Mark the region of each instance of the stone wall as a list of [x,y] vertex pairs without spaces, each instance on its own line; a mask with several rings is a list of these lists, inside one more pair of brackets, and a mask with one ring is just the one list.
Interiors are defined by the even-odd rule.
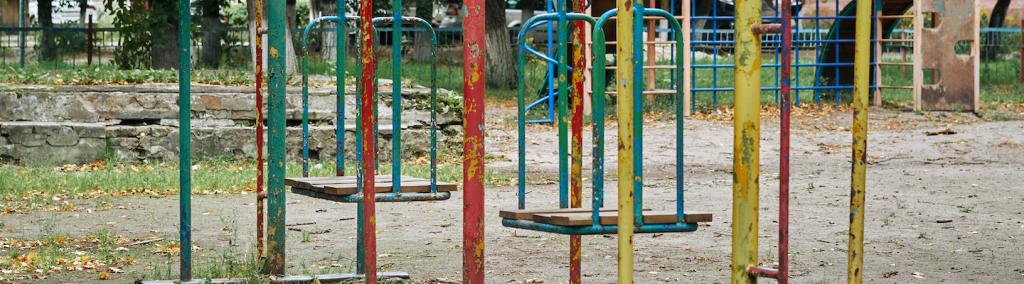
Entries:
[[[177,91],[175,85],[157,84],[140,86],[82,86],[60,87],[17,86],[0,88],[0,162],[30,165],[55,165],[71,163],[84,163],[107,158],[131,162],[174,161],[178,155]],[[193,160],[252,158],[256,157],[254,95],[250,88],[198,85],[193,87],[192,102],[192,148]],[[429,142],[429,88],[407,88],[403,94],[402,133],[403,159],[415,159],[428,154]],[[335,151],[335,97],[331,88],[312,89],[310,96],[310,157],[314,160],[334,160]],[[447,112],[438,113],[438,147],[452,149],[461,147],[461,106],[445,105],[438,108]],[[288,106],[287,151],[290,160],[301,160],[301,97],[297,89],[289,89]],[[378,106],[380,124],[378,144],[379,159],[390,161],[392,129],[390,100],[383,100]],[[346,96],[346,158],[354,161],[355,96],[350,94]],[[389,98],[391,94],[382,94],[381,98]]]

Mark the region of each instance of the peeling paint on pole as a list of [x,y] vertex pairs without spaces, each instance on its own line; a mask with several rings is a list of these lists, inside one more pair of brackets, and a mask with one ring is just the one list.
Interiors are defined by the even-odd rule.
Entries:
[[485,37],[485,0],[465,0],[464,7],[464,67],[464,126],[465,132],[463,174],[464,196],[463,216],[464,220],[463,235],[464,248],[463,267],[463,284],[484,284],[484,241],[484,185],[483,181],[484,169],[484,115],[486,50]]
[[751,0],[736,0],[736,50],[734,128],[733,194],[732,253],[731,278],[733,283],[756,283],[756,277],[747,271],[758,264],[758,223],[760,116],[760,78],[761,54],[760,35],[754,33],[753,27],[761,23],[761,1]]
[[853,119],[852,131],[853,155],[851,179],[851,192],[848,261],[848,283],[861,283],[863,274],[863,254],[866,177],[867,119],[868,112],[867,105],[870,80],[870,51],[872,0],[857,0],[856,22],[854,76]]
[[634,28],[636,24],[634,20],[634,2],[630,0],[617,0],[617,6],[619,13],[616,21],[617,47],[617,70],[616,74],[617,104],[617,117],[619,122],[618,137],[618,226],[617,230],[618,242],[618,283],[633,283],[634,261],[633,251],[634,217],[634,138],[634,94],[634,63]]
[[263,0],[255,0],[254,14],[256,35],[255,40],[255,50],[256,50],[254,66],[255,72],[255,77],[256,131],[256,149],[257,153],[256,198],[256,247],[258,259],[262,260],[266,254],[265,239],[265,230],[264,226],[265,222],[265,203],[266,193],[264,189],[265,170],[264,165],[264,142],[263,87],[263,43],[261,32],[264,29],[263,24]]
[[286,209],[285,190],[285,126],[286,92],[285,88],[287,77],[286,60],[280,51],[286,50],[286,26],[285,3],[281,1],[269,1],[268,9],[269,73],[269,101],[267,117],[268,121],[268,197],[268,221],[267,244],[268,250],[267,269],[269,274],[276,275],[285,275],[285,245],[286,241],[285,216]]
[[376,141],[375,137],[376,115],[376,104],[375,100],[376,86],[375,82],[376,58],[373,53],[373,25],[372,20],[373,14],[372,0],[362,0],[359,11],[360,21],[360,57],[362,68],[360,81],[361,89],[359,96],[362,137],[356,138],[362,140],[362,168],[361,172],[362,186],[360,191],[363,197],[361,204],[362,210],[359,222],[363,246],[361,252],[361,261],[366,283],[375,284],[377,271],[376,262],[376,234],[375,203]]
[[[583,114],[584,110],[583,99],[587,95],[584,90],[584,85],[586,65],[584,49],[586,26],[586,21],[573,21],[572,26],[572,45],[570,57],[573,70],[571,85],[572,136],[571,145],[570,198],[570,207],[579,209],[582,205],[582,144]],[[575,284],[581,283],[581,236],[570,236],[570,283]],[[586,1],[580,0],[572,0],[572,11],[579,13],[586,13]],[[603,96],[604,92],[596,92],[594,94]]]

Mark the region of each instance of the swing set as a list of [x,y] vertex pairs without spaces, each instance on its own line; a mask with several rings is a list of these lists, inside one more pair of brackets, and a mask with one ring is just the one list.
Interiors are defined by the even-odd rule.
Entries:
[[[266,260],[265,273],[284,283],[333,282],[361,279],[372,284],[379,278],[409,278],[402,272],[377,272],[375,203],[449,200],[456,185],[436,182],[436,36],[426,20],[401,16],[401,0],[394,0],[392,17],[372,18],[372,1],[362,0],[358,17],[321,17],[311,22],[303,33],[303,52],[307,50],[309,31],[322,22],[336,22],[337,56],[336,177],[309,177],[309,121],[307,57],[303,56],[303,175],[298,178],[285,178],[285,59],[278,51],[285,50],[284,2],[272,0],[269,6],[269,34],[268,175],[263,168],[262,38],[256,36],[256,73],[257,200],[257,252]],[[643,85],[644,79],[643,32],[645,19],[663,18],[677,35],[683,35],[682,25],[667,11],[644,7],[642,1],[617,0],[617,8],[595,18],[579,12],[585,9],[582,1],[576,1],[571,13],[565,0],[557,0],[557,11],[532,17],[520,33],[517,66],[522,76],[527,52],[558,66],[557,111],[559,171],[559,208],[526,208],[526,111],[524,77],[519,78],[518,111],[519,159],[517,209],[499,212],[505,227],[570,235],[570,283],[580,283],[580,235],[618,234],[618,282],[633,283],[633,234],[642,233],[691,232],[712,219],[711,214],[690,212],[684,207],[683,82],[684,62],[674,64],[674,91],[676,124],[675,211],[663,212],[644,209],[643,172]],[[782,25],[760,25],[760,1],[737,0],[737,18],[737,30],[737,60],[734,156],[732,278],[734,282],[756,282],[757,277],[775,278],[782,283],[788,282],[789,88],[789,52],[783,52],[782,81],[779,267],[758,267],[757,244],[760,119],[760,33],[783,32],[783,50],[791,49],[790,14],[784,9]],[[464,47],[465,124],[463,176],[463,283],[484,283],[483,211],[484,17],[483,0],[466,0]],[[285,276],[285,187],[298,195],[358,205],[356,273],[312,276]],[[419,179],[401,175],[401,31],[404,24],[423,26],[432,36],[430,179]],[[593,113],[592,208],[582,208],[583,73],[586,69],[582,45],[568,46],[570,36],[578,43],[588,23],[593,28],[594,42],[605,43],[604,25],[613,18],[616,22],[616,81],[618,137],[617,208],[604,209],[605,92],[606,44],[593,44],[594,64],[592,69]],[[858,0],[857,20],[853,142],[853,163],[848,281],[854,284],[862,282],[866,131],[871,0]],[[376,63],[373,40],[375,24],[392,24],[393,118],[392,169],[391,176],[377,176]],[[345,29],[350,20],[358,25],[359,62],[357,91],[356,148],[357,175],[345,177]],[[180,164],[191,165],[189,28],[179,29],[179,68]],[[180,166],[180,200],[181,282],[192,282],[191,221],[191,167]],[[529,30],[545,25],[557,25],[557,58],[551,58],[527,47],[524,39]],[[179,26],[190,26],[189,0],[181,0]],[[263,34],[261,2],[256,0],[256,34]],[[683,57],[686,47],[677,44],[676,56]],[[263,177],[267,176],[269,190],[263,191]],[[345,5],[338,5],[338,15],[345,15]],[[211,282],[231,282],[236,280],[222,279]]]

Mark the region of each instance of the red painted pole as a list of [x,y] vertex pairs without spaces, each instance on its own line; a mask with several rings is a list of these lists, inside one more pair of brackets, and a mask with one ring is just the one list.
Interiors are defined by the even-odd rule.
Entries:
[[464,222],[463,231],[464,235],[463,284],[484,284],[484,279],[485,246],[484,227],[484,185],[483,181],[484,169],[484,114],[486,50],[485,37],[485,0],[464,0],[464,79],[464,159],[463,168],[464,200],[463,214]]
[[778,246],[779,256],[779,264],[777,278],[779,283],[788,283],[789,274],[788,270],[789,212],[789,183],[790,171],[789,162],[790,146],[791,76],[792,32],[791,25],[792,11],[791,0],[781,0],[782,20],[782,56],[781,80],[780,137],[780,147],[779,216],[779,242]]
[[262,27],[263,9],[262,0],[256,0],[254,9],[256,35],[255,40],[255,83],[256,89],[255,93],[256,115],[256,120],[255,124],[256,132],[256,147],[257,151],[256,164],[257,171],[256,182],[256,216],[257,222],[256,227],[257,233],[256,238],[258,258],[262,260],[265,255],[265,230],[264,226],[265,222],[265,213],[264,205],[266,194],[264,187],[265,172],[263,151],[264,147],[264,139],[263,94],[262,90],[263,82],[263,71],[262,64],[263,60],[262,35],[263,25]]
[[359,98],[361,102],[361,124],[363,136],[356,139],[363,139],[362,155],[363,159],[362,191],[363,197],[363,234],[364,244],[363,261],[365,269],[365,283],[375,284],[377,280],[375,224],[375,164],[376,158],[375,149],[375,133],[374,128],[376,124],[375,109],[376,103],[375,99],[376,88],[375,79],[376,61],[373,52],[374,35],[372,19],[373,15],[372,0],[362,0],[359,11],[360,19],[359,23],[360,27],[361,44],[360,48],[362,69],[361,78],[361,93]]
[[[579,209],[582,205],[582,136],[583,114],[584,81],[584,75],[586,71],[584,51],[584,41],[585,25],[583,21],[576,21],[572,23],[571,39],[572,47],[570,55],[572,68],[575,72],[571,73],[572,87],[570,95],[572,105],[571,138],[571,159],[570,196],[570,207]],[[576,284],[581,283],[581,236],[574,235],[570,237],[570,276],[569,283]],[[579,13],[584,13],[586,8],[583,0],[574,0],[572,4],[572,10]]]

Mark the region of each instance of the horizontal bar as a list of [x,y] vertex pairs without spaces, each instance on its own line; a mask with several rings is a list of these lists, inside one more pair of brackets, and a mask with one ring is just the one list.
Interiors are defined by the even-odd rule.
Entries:
[[882,38],[884,39],[877,39],[876,42],[887,43],[887,42],[896,43],[913,43],[914,41],[914,39],[891,39],[893,38],[886,39]]
[[883,89],[897,89],[912,90],[914,89],[913,86],[888,86],[882,85],[884,86],[876,86],[876,88]]
[[[437,201],[450,199],[450,192],[422,193],[397,193],[389,192],[387,193],[376,193],[374,198],[376,202],[404,202],[427,201]],[[346,203],[355,203],[362,202],[362,194],[342,195],[333,195],[304,189],[292,188],[292,193],[307,196],[314,198]]]
[[[792,86],[791,89],[794,90],[849,90],[853,89],[853,85],[838,85],[834,86],[830,85],[824,85],[820,86]],[[692,88],[690,92],[731,92],[735,90],[732,88]],[[781,89],[778,87],[762,87],[760,91],[778,91]],[[873,88],[876,86],[872,85],[868,88]]]
[[[644,66],[643,69],[646,70],[673,70],[677,68],[676,66],[672,65],[655,65],[651,66]],[[603,69],[606,70],[616,70],[619,68],[615,66],[610,66]]]
[[777,279],[780,275],[778,269],[758,266],[759,267],[752,267],[748,269],[748,273],[752,275],[760,277],[767,278]]
[[[813,63],[795,64],[791,64],[791,66],[796,67],[836,67],[853,66],[853,62],[841,62],[839,63]],[[718,69],[735,68],[735,64],[698,64],[694,65],[691,65],[691,69]],[[779,67],[782,65],[775,63],[768,64],[762,64],[761,67]]]
[[[346,273],[342,274],[324,274],[312,276],[300,275],[280,277],[271,277],[270,283],[290,284],[305,283],[349,283],[355,280],[363,279],[366,275],[351,273]],[[223,284],[232,283],[247,283],[249,279],[233,279],[222,278],[218,279],[198,279],[187,282],[180,282],[180,280],[163,280],[141,281],[141,283],[148,284],[169,284],[182,283],[186,284],[197,283]],[[409,273],[403,272],[380,272],[376,274],[378,279],[410,279]]]
[[[666,18],[665,17],[655,16],[644,16],[644,20],[666,20]],[[686,18],[683,16],[674,16],[674,18],[678,20],[682,20]],[[617,19],[618,16],[610,16],[612,17],[608,17],[608,19],[613,19],[611,20]],[[696,19],[696,17],[693,18]]]
[[[660,89],[658,90],[651,90],[643,91],[642,94],[662,95],[669,94],[675,94],[679,92],[676,90],[672,90]],[[617,92],[613,91],[606,91],[605,94],[612,95],[617,95]],[[590,91],[591,93],[594,91]]]
[[[560,226],[524,220],[502,219],[502,225],[506,227],[569,235],[617,234],[617,225],[611,225],[573,226],[574,227],[564,226]],[[674,224],[639,224],[635,227],[634,232],[639,233],[655,233],[678,232],[692,232],[698,229],[698,223],[678,223]]]
[[912,66],[915,64],[911,62],[880,62],[875,64],[878,64],[876,65],[889,66]]
[[[644,44],[647,45],[661,45],[676,44],[680,43],[677,41],[645,41]],[[616,42],[614,41],[607,41],[606,44],[616,44]],[[587,44],[591,44],[593,43],[589,43]]]

